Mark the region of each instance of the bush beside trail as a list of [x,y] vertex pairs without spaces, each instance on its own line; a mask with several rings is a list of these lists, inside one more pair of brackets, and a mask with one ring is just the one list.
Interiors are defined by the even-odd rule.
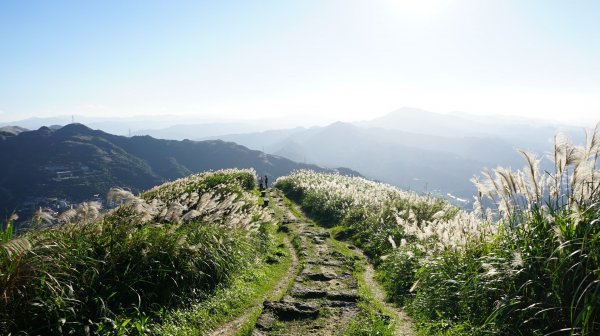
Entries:
[[171,308],[184,306],[191,301],[208,297],[217,286],[225,284],[239,271],[249,266],[267,250],[271,237],[260,228],[270,220],[259,207],[255,187],[255,173],[251,170],[225,170],[194,175],[152,189],[138,197],[124,190],[115,188],[109,194],[109,201],[118,204],[117,208],[104,213],[97,204],[87,203],[54,217],[40,210],[34,219],[38,227],[16,236],[12,231],[10,222],[3,227],[0,250],[0,334],[80,334],[144,334],[149,322]]

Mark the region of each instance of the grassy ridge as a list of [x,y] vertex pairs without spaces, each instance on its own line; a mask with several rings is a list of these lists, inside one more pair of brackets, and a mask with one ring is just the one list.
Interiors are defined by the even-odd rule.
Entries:
[[149,322],[170,308],[179,307],[210,296],[217,287],[227,284],[235,274],[256,262],[268,249],[272,235],[265,235],[260,229],[268,220],[258,206],[258,199],[254,193],[254,172],[249,170],[229,170],[196,175],[154,188],[138,197],[118,188],[109,193],[111,200],[122,206],[100,215],[94,205],[88,204],[56,218],[40,213],[37,218],[38,223],[51,222],[50,227],[32,230],[18,237],[13,237],[6,228],[0,243],[0,334],[145,334]]
[[[339,226],[339,235],[353,241],[372,257],[390,300],[405,306],[420,327],[422,334],[455,335],[597,335],[600,331],[600,225],[600,177],[597,160],[600,155],[600,124],[584,146],[574,146],[562,136],[557,135],[554,155],[550,158],[555,164],[555,173],[540,172],[538,159],[530,153],[523,153],[526,165],[522,172],[499,168],[492,172],[485,172],[483,181],[473,179],[479,190],[475,211],[470,213],[456,209],[441,201],[398,190],[392,187],[356,178],[302,171],[277,180],[276,186],[297,202],[314,218],[326,226]],[[483,210],[480,205],[481,197],[487,197],[497,204],[496,213],[502,220],[492,221],[492,209]]]

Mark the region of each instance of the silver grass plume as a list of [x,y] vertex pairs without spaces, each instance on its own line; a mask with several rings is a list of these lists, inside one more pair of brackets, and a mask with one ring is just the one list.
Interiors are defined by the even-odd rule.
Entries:
[[530,187],[526,190],[531,190],[531,194],[535,197],[529,199],[529,204],[534,203],[539,204],[543,194],[543,187],[541,179],[540,168],[540,159],[538,159],[534,153],[528,152],[523,150],[519,150],[519,152],[523,157],[526,160],[525,171],[529,179],[529,184],[523,187]]
[[22,237],[20,238],[12,239],[6,242],[0,244],[0,248],[6,253],[9,258],[14,255],[22,255],[31,250],[32,249],[32,245],[28,238]]
[[36,222],[47,224],[52,224],[55,220],[52,210],[48,209],[43,209],[40,207],[35,213],[32,219]]
[[182,213],[188,209],[184,206],[179,203],[179,202],[175,201],[170,204],[169,205],[165,215],[163,219],[167,221],[177,222],[180,220]]
[[69,209],[59,214],[58,218],[57,218],[60,223],[64,224],[71,223],[77,216],[77,211],[74,209]]
[[76,207],[77,217],[84,221],[89,221],[97,219],[100,215],[100,211],[102,207],[100,203],[96,201],[90,202],[84,202],[80,204]]
[[137,201],[139,199],[129,191],[122,188],[116,187],[112,187],[107,194],[107,201],[110,202],[114,201],[118,205],[128,205]]

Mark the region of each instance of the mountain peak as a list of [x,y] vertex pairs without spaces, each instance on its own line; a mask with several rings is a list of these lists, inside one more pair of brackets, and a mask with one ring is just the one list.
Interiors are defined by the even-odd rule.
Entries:
[[338,121],[324,127],[324,129],[345,130],[353,130],[358,128],[354,125],[350,123],[339,121]]
[[80,123],[72,123],[64,126],[60,128],[56,129],[57,134],[65,134],[69,135],[82,134],[89,134],[93,132],[93,130],[85,125]]

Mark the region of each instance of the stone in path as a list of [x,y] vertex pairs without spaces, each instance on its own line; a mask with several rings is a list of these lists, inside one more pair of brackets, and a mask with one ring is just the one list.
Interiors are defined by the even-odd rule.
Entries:
[[[282,232],[296,232],[299,236],[299,248],[298,255],[303,258],[303,265],[286,295],[279,301],[264,301],[263,310],[252,336],[281,335],[339,335],[359,312],[357,304],[360,298],[358,294],[358,284],[352,275],[352,264],[355,260],[349,260],[331,246],[330,233],[296,218],[291,211],[284,206],[282,198],[275,191],[271,191],[272,200],[285,214],[280,226]],[[411,321],[402,310],[385,303],[383,289],[374,281],[374,270],[370,264],[366,264],[364,279],[376,300],[382,303],[388,311],[393,313],[396,324],[395,335],[414,336],[414,328]],[[355,258],[366,260],[361,250],[349,244],[348,247],[357,253]]]
[[340,333],[344,328],[359,312],[357,305],[359,298],[356,281],[352,276],[351,263],[341,254],[335,251],[328,241],[329,233],[297,219],[288,210],[282,224],[286,231],[294,230],[299,233],[300,247],[299,255],[305,258],[304,267],[300,271],[293,284],[281,301],[264,301],[263,311],[257,322],[253,335],[335,335]]

